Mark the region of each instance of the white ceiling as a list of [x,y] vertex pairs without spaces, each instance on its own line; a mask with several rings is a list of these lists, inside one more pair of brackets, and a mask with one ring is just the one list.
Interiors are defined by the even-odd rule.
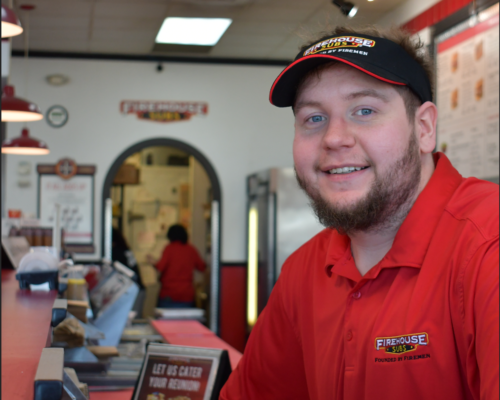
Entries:
[[[327,25],[356,25],[376,23],[384,14],[401,4],[405,0],[351,0],[360,8],[354,19],[347,19],[330,0],[101,0],[13,0],[2,0],[2,4],[13,7],[25,28],[29,26],[29,49],[40,51],[138,55],[151,55],[156,35],[164,19],[168,16],[193,17],[221,17],[230,18],[234,21],[215,47],[208,54],[184,53],[162,53],[162,55],[175,55],[203,57],[281,60],[293,58],[297,53],[299,45],[307,41],[307,34],[324,30]],[[26,34],[24,33],[12,40],[13,50],[24,50]],[[36,8],[30,12],[19,9],[21,4],[33,4]]]

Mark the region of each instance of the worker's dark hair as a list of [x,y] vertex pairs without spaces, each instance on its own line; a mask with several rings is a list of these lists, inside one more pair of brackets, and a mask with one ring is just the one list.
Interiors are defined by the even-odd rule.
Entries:
[[186,244],[188,240],[188,235],[186,230],[183,226],[179,224],[175,224],[170,227],[167,233],[167,238],[168,238],[170,242],[180,241],[184,244]]
[[119,251],[125,251],[130,249],[130,248],[126,240],[121,232],[121,231],[116,228],[112,227],[112,246],[114,250],[115,248]]

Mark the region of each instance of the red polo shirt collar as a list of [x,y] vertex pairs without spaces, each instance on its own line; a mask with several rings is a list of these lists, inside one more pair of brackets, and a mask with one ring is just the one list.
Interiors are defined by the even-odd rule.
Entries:
[[350,279],[356,283],[364,279],[375,279],[383,268],[404,267],[420,268],[422,264],[435,229],[445,208],[456,189],[460,184],[463,178],[452,166],[448,158],[442,152],[434,153],[435,170],[431,178],[419,196],[397,233],[391,249],[382,260],[363,277],[356,268],[351,256],[350,240],[347,235],[332,234],[326,259],[325,271],[330,278],[334,274]]

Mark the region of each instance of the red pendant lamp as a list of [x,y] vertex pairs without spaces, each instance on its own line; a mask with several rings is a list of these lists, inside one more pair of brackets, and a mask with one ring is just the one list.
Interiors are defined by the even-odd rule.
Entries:
[[10,139],[6,139],[2,144],[2,153],[6,154],[29,155],[44,155],[49,154],[50,151],[47,146],[45,142],[36,139],[29,136],[29,131],[27,128],[23,128],[21,134],[21,136],[16,138]]
[[1,31],[1,37],[4,38],[20,35],[23,31],[23,29],[21,25],[19,20],[16,15],[11,9],[7,7],[2,4],[1,9],[2,16]]
[[34,121],[43,119],[43,115],[36,104],[27,100],[20,98],[14,96],[14,87],[9,85],[5,85],[1,100],[1,122],[11,122]]

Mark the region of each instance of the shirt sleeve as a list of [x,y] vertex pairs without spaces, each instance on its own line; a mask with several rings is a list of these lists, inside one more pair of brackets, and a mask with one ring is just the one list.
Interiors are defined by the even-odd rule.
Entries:
[[498,237],[478,251],[472,258],[465,271],[463,283],[465,328],[468,341],[467,374],[469,386],[473,393],[480,393],[480,400],[498,399],[499,387],[499,255]]
[[202,272],[204,271],[206,267],[206,263],[202,260],[197,250],[194,246],[192,246],[193,254],[194,254],[195,268],[196,269]]
[[163,251],[161,259],[156,263],[155,268],[161,273],[167,268],[168,260],[168,255],[169,251],[168,246],[166,246]]
[[245,349],[244,355],[221,391],[220,400],[273,399],[309,399],[305,375],[304,364],[300,342],[283,306],[279,285],[280,278],[277,283],[266,306],[253,329]]

